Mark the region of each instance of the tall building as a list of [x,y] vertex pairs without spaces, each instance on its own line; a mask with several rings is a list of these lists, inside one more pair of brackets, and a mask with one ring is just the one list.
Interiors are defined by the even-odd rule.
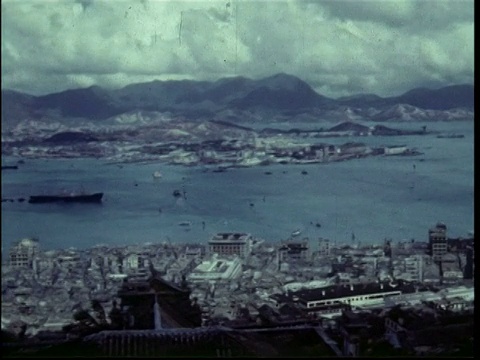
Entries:
[[319,238],[319,255],[322,256],[326,256],[330,255],[330,240],[328,239]]
[[25,238],[15,243],[15,245],[11,247],[9,254],[9,266],[16,268],[32,268],[34,258],[38,251],[39,244],[38,243],[38,239],[32,238]]
[[384,256],[390,258],[391,260],[392,256],[392,251],[391,240],[384,239]]
[[251,234],[243,233],[216,233],[208,242],[208,246],[209,252],[212,256],[215,253],[221,256],[237,255],[243,258],[250,256],[253,239]]
[[309,260],[310,251],[309,246],[308,239],[302,240],[289,240],[282,242],[278,250],[279,261],[283,261],[287,262],[300,260],[305,261]]
[[414,281],[423,282],[424,266],[423,255],[413,255],[404,259],[405,268],[405,272],[407,273],[409,277],[408,281]]
[[429,237],[429,244],[430,254],[434,262],[438,262],[442,261],[443,256],[447,253],[448,249],[447,236],[447,228],[445,224],[441,223],[437,223],[435,227],[430,229],[428,233]]
[[469,246],[468,246],[466,250],[466,264],[464,270],[464,279],[473,279],[473,266],[474,262],[473,253],[473,247]]

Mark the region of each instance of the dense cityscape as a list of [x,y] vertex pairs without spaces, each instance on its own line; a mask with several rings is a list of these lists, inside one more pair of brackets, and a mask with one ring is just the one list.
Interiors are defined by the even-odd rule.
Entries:
[[474,357],[475,244],[474,237],[474,0],[378,0],[257,1],[231,0],[143,0],[137,1],[76,0],[30,1],[2,0],[1,98],[2,210],[1,352],[8,358],[189,358],[343,358]]
[[[248,233],[217,233],[204,244],[175,245],[170,242],[120,247],[100,246],[85,250],[70,249],[41,251],[41,239],[22,238],[10,250],[2,266],[2,331],[11,337],[6,349],[15,352],[19,347],[41,354],[47,348],[82,341],[86,347],[97,354],[119,356],[156,354],[153,345],[162,336],[160,353],[176,355],[175,349],[181,343],[184,351],[197,354],[199,345],[224,354],[257,356],[294,354],[294,343],[309,333],[311,338],[296,355],[308,354],[317,356],[444,355],[468,355],[473,348],[473,284],[474,262],[473,237],[449,239],[446,224],[438,223],[426,232],[426,241],[395,242],[386,238],[383,245],[358,244],[353,237],[351,244],[338,246],[327,239],[309,239],[293,233],[289,239],[276,243],[268,243]],[[268,337],[281,335],[291,339],[282,346]],[[217,340],[226,336],[229,340]],[[215,346],[207,346],[210,340]]]

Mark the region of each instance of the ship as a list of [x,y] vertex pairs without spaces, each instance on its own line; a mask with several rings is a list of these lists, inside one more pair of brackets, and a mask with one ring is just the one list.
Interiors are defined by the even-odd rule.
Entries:
[[444,135],[440,134],[442,135],[437,135],[437,138],[463,138],[466,137],[462,134],[448,134]]
[[56,202],[65,203],[99,203],[102,201],[103,193],[83,194],[77,194],[69,193],[71,194],[49,195],[40,195],[30,196],[29,200],[28,202],[33,204],[46,203],[52,203]]

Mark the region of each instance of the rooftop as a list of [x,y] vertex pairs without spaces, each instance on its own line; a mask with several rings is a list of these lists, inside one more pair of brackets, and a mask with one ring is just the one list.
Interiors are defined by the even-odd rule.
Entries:
[[212,237],[209,242],[228,242],[245,241],[251,238],[251,234],[245,233],[241,233],[233,232],[231,233],[218,233],[213,236]]
[[284,294],[276,294],[272,295],[272,298],[284,302],[292,301],[294,297],[304,302],[320,300],[324,300],[361,295],[368,295],[378,293],[385,293],[393,291],[401,291],[402,293],[415,292],[414,285],[400,281],[398,283],[394,284],[390,282],[363,284],[345,285],[334,285],[313,289],[304,289],[297,291]]

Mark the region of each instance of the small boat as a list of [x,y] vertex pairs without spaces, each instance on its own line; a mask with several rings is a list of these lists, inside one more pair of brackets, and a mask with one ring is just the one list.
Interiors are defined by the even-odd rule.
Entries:
[[191,222],[189,221],[182,221],[177,224],[180,226],[185,226],[183,227],[191,226]]
[[181,194],[180,190],[176,189],[178,190],[174,190],[173,192],[173,196],[176,197],[177,197],[177,198],[182,196],[182,192]]
[[300,229],[296,229],[298,230],[293,231],[291,235],[293,237],[295,237],[301,234],[301,230]]
[[161,178],[163,175],[160,173],[162,172],[156,171],[152,174],[153,178]]

